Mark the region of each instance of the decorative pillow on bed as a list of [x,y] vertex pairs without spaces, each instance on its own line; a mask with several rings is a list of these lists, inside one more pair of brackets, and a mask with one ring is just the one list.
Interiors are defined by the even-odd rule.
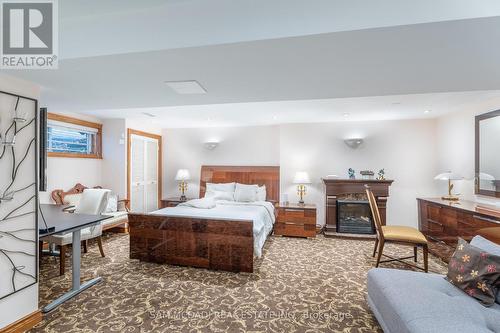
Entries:
[[108,201],[107,206],[105,210],[105,213],[117,212],[118,208],[118,197],[116,194],[112,193],[111,192],[108,196]]
[[266,201],[267,194],[266,191],[266,186],[264,185],[260,186],[259,186],[257,190],[257,201]]
[[206,191],[212,191],[231,192],[235,192],[235,188],[236,184],[235,182],[230,182],[232,183],[206,183]]
[[446,279],[451,283],[465,292],[470,296],[477,299],[485,306],[490,306],[494,304],[497,291],[500,284],[500,257],[487,252],[477,247],[470,245],[464,239],[459,238],[457,247],[449,263]]
[[210,190],[205,193],[205,198],[211,198],[215,200],[223,200],[234,201],[234,192],[214,191]]
[[241,202],[253,202],[257,200],[257,197],[258,185],[249,185],[241,184],[237,183],[236,186],[234,197],[236,201]]

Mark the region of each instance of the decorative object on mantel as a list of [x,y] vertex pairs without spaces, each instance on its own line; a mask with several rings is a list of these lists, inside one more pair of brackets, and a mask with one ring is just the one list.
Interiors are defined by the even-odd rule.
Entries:
[[442,196],[443,201],[444,200],[455,201],[459,200],[458,194],[453,196],[452,191],[454,186],[452,182],[454,180],[459,180],[463,179],[463,177],[450,171],[448,172],[442,173],[437,175],[434,179],[437,180],[444,180],[448,181],[448,195]]
[[38,234],[37,211],[38,196],[37,185],[37,161],[36,157],[37,141],[37,100],[5,92],[0,92],[0,143],[0,267],[2,267],[2,283],[0,283],[0,299],[24,289],[36,283],[38,279],[37,268],[37,238]]
[[344,140],[344,143],[349,147],[353,149],[356,149],[365,141],[361,138],[354,138],[352,139],[348,139]]
[[204,143],[204,147],[208,150],[214,150],[219,144],[219,142],[213,141],[209,141]]
[[349,167],[348,172],[349,179],[355,179],[355,170],[351,168],[350,169]]
[[361,176],[362,174],[362,179],[373,179],[374,177],[374,172],[370,170],[362,170],[364,171],[360,171]]
[[385,170],[384,168],[379,170],[377,180],[385,180]]
[[305,184],[310,184],[311,182],[308,173],[303,171],[299,171],[301,172],[296,172],[293,182],[295,184],[297,184],[297,195],[299,195],[300,199],[298,203],[302,205],[304,204],[303,196],[306,195],[306,188]]
[[186,191],[188,186],[186,181],[190,180],[190,175],[189,170],[185,169],[179,169],[177,172],[175,179],[175,180],[180,182],[179,183],[178,187],[181,194],[180,198],[181,202],[186,200],[185,191]]

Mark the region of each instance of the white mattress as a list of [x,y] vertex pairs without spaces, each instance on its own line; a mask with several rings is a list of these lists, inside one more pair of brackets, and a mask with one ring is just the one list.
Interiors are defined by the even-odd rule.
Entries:
[[272,203],[264,201],[254,202],[249,203],[229,201],[217,201],[215,208],[203,209],[184,206],[180,206],[164,208],[156,211],[150,214],[157,215],[161,215],[181,217],[202,218],[210,218],[224,220],[253,220],[254,254],[259,258],[262,254],[262,249],[266,240],[272,229],[275,221],[274,206]]

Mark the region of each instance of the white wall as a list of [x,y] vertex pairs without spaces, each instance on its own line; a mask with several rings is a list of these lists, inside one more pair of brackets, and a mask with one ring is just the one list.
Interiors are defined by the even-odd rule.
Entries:
[[127,195],[126,182],[126,168],[127,170],[126,152],[127,148],[126,143],[126,136],[125,119],[105,119],[103,122],[103,149],[102,172],[102,178],[101,185],[105,188],[111,189],[113,191],[121,198],[125,198]]
[[[474,193],[474,182],[475,168],[474,164],[475,142],[475,116],[484,113],[496,110],[500,108],[500,100],[490,100],[473,108],[469,108],[459,112],[446,115],[437,119],[436,131],[437,159],[437,164],[439,172],[452,171],[458,173],[465,177],[465,180],[455,182],[455,192],[460,194],[463,199],[500,204],[500,200],[482,196],[476,196]],[[437,184],[441,193],[445,193],[447,190],[446,182]]]
[[[292,180],[295,172],[303,170],[308,172],[313,182],[308,188],[306,201],[318,204],[318,223],[324,224],[324,189],[320,178],[330,174],[347,177],[347,168],[351,167],[358,171],[368,169],[376,171],[385,167],[388,179],[394,179],[388,206],[388,223],[417,226],[417,215],[416,196],[435,196],[433,178],[436,173],[435,120],[323,123],[252,127],[188,129],[168,129],[163,131],[164,177],[164,197],[179,195],[174,179],[177,168],[186,168],[190,170],[193,179],[189,183],[188,195],[194,197],[198,195],[200,165],[281,165],[281,191],[288,193],[290,202],[298,200]],[[348,148],[343,141],[347,137],[365,137],[365,144],[356,150]],[[208,151],[203,147],[202,142],[214,139],[222,141],[214,151]]]
[[[178,169],[185,168],[190,171],[192,180],[188,183],[188,190],[186,194],[189,197],[198,197],[199,191],[200,169],[201,165],[267,165],[272,166],[280,164],[279,155],[279,126],[261,126],[255,127],[207,128],[199,129],[168,129],[162,131],[163,147],[163,197],[176,197],[180,195],[174,178]],[[211,151],[204,148],[203,142],[214,141],[220,141],[219,147]]]
[[[47,192],[40,192],[40,201],[43,203],[53,203],[52,199],[50,198],[50,194],[53,190],[58,189],[68,190],[73,187],[76,183],[80,183],[85,186],[91,187],[95,186],[102,185],[102,171],[103,169],[102,160],[98,159],[75,158],[59,157],[48,157],[47,162]],[[79,119],[99,123],[103,122],[97,118],[87,116],[73,113],[64,113],[64,115]]]
[[[38,309],[38,282],[36,284],[12,295],[0,300],[0,329],[32,313]],[[20,80],[6,75],[0,74],[0,90],[6,92],[15,93],[24,96],[39,99],[40,91],[38,86],[29,82]]]

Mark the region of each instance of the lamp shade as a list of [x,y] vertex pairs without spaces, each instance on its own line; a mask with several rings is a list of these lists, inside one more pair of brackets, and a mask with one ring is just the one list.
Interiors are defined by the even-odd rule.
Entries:
[[190,174],[188,170],[186,169],[179,169],[177,172],[175,179],[175,180],[180,181],[190,180]]
[[452,172],[446,172],[444,173],[439,174],[433,178],[436,180],[460,180],[464,178],[460,175]]
[[294,184],[310,184],[311,182],[309,176],[307,172],[299,171],[301,172],[296,172],[293,181]]

